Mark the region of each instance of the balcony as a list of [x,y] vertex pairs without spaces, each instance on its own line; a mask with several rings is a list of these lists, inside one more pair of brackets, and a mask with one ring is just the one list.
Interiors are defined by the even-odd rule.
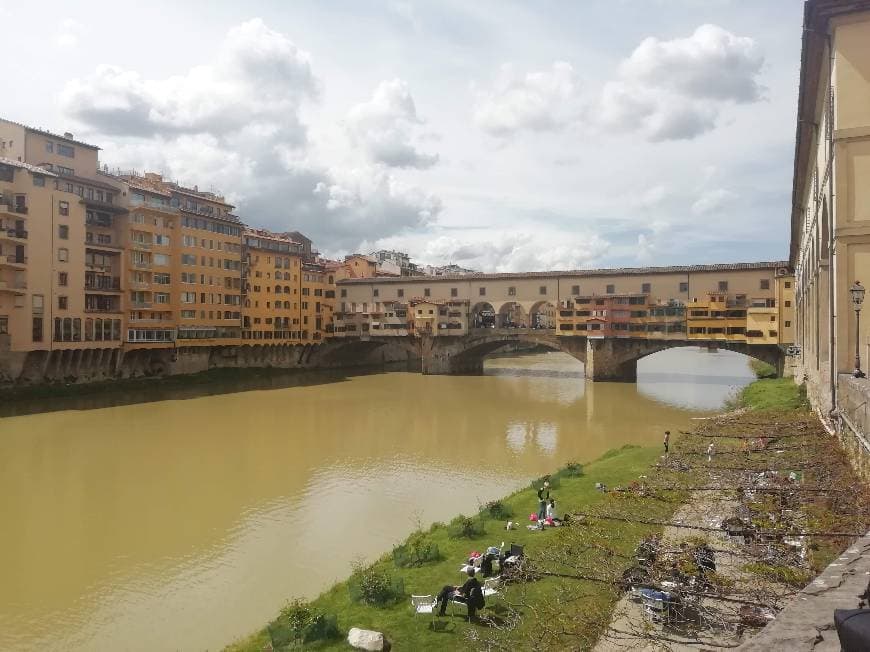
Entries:
[[26,240],[28,237],[28,232],[24,230],[9,229],[7,230],[0,231],[0,235],[2,235],[5,239],[16,240]]
[[152,302],[148,301],[130,301],[130,308],[135,309],[152,309]]
[[85,283],[85,287],[86,291],[120,292],[120,277],[102,276],[98,276],[88,277],[86,274]]
[[151,250],[153,245],[150,243],[133,240],[131,240],[130,243],[131,248],[135,249],[146,250]]
[[100,313],[117,314],[121,314],[122,312],[119,306],[86,306],[84,310],[85,313]]
[[0,256],[0,264],[18,269],[23,268],[27,262],[27,258],[23,256],[13,255],[7,255],[5,256]]
[[10,293],[20,295],[26,294],[26,290],[27,286],[25,281],[19,281],[11,282],[4,280],[0,280],[0,292]]
[[142,269],[151,269],[152,265],[153,264],[149,261],[135,261],[135,259],[132,263],[134,267]]

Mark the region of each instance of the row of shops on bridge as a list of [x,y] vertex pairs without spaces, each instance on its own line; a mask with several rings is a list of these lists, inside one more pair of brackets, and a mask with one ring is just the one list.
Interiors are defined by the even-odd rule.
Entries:
[[751,344],[786,344],[792,341],[791,308],[793,297],[759,298],[710,292],[704,297],[685,302],[674,300],[651,304],[649,295],[644,293],[577,296],[560,301],[558,307],[546,302],[535,306],[527,313],[519,303],[504,303],[497,312],[489,303],[483,302],[472,305],[465,299],[442,300],[423,297],[410,299],[346,305],[334,314],[332,337],[410,336],[462,336],[474,330],[492,328],[549,330],[562,337],[625,338],[745,342]]

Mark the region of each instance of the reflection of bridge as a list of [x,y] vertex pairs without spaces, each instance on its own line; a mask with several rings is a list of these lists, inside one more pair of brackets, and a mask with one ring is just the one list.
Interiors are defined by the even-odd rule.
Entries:
[[470,330],[467,335],[449,336],[398,337],[373,335],[334,341],[330,343],[345,354],[362,350],[374,351],[383,347],[392,350],[391,359],[402,358],[420,360],[423,374],[473,374],[482,372],[484,357],[510,344],[538,345],[552,350],[565,352],[584,363],[586,378],[595,381],[624,381],[633,382],[636,378],[636,366],[639,359],[670,348],[690,346],[712,347],[738,352],[770,364],[781,374],[785,355],[779,345],[750,345],[743,342],[685,339],[651,340],[647,339],[614,337],[603,338],[585,337],[559,337],[550,329],[480,328]]

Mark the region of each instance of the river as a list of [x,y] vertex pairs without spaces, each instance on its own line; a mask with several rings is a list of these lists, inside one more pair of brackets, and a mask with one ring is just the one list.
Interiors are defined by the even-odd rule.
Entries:
[[[638,384],[586,383],[579,362],[559,353],[493,358],[483,376],[452,377],[393,372],[346,376],[312,374],[293,386],[166,400],[136,394],[113,402],[150,401],[95,409],[93,399],[45,403],[55,411],[0,418],[0,650],[214,650],[264,625],[291,596],[313,596],[347,574],[354,558],[375,558],[405,537],[417,524],[451,519],[572,460],[587,461],[626,443],[660,445],[663,430],[687,428],[693,416],[719,408],[732,391],[752,381],[746,358],[730,353],[678,348],[640,361]],[[23,406],[5,406],[20,414]]]

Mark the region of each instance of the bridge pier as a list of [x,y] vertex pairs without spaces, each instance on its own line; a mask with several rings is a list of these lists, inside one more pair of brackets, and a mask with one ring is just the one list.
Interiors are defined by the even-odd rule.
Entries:
[[622,351],[625,347],[622,340],[587,338],[586,347],[585,377],[589,380],[595,381],[624,382],[635,382],[637,378],[637,358],[630,358],[626,360]]

